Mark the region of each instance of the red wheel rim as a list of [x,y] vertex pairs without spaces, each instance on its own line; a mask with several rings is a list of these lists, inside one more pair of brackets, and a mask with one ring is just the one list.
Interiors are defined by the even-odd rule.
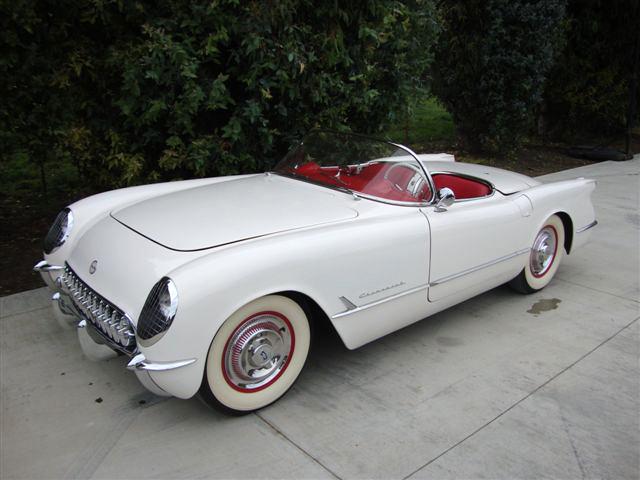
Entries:
[[543,278],[551,268],[554,263],[556,257],[558,245],[558,236],[556,228],[552,225],[545,225],[537,235],[532,248],[530,256],[530,270],[532,275],[536,278]]
[[269,387],[281,377],[289,365],[295,349],[295,333],[291,324],[287,317],[276,311],[264,311],[252,315],[241,322],[234,330],[225,343],[221,363],[222,373],[228,385],[235,390],[244,393],[254,393]]

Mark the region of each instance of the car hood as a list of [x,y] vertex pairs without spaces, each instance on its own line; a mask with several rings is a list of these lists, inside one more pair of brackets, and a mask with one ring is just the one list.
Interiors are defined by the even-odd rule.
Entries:
[[157,243],[172,250],[185,251],[200,250],[280,232],[350,219],[357,216],[357,212],[346,206],[345,194],[300,181],[279,176],[260,174],[187,189],[160,195],[111,212],[111,216],[123,225]]
[[431,174],[440,173],[453,173],[473,176],[490,183],[501,193],[507,195],[522,191],[535,186],[540,185],[540,182],[530,177],[517,173],[493,167],[476,164],[472,164],[457,162],[446,162],[435,161],[424,164]]

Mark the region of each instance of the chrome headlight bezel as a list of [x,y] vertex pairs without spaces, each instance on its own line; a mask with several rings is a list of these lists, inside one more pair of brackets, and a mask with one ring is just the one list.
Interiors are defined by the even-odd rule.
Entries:
[[157,342],[169,329],[176,315],[178,307],[178,292],[174,282],[168,277],[163,277],[154,285],[149,294],[141,311],[136,328],[136,334],[139,344],[146,347],[150,346]]
[[73,228],[74,220],[74,215],[70,208],[67,207],[59,213],[46,235],[43,244],[43,250],[45,254],[52,254],[62,246],[67,240]]

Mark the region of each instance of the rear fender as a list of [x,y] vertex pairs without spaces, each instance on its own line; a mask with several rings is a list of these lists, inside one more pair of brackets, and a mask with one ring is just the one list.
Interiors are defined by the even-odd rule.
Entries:
[[572,240],[569,250],[572,251],[586,243],[590,234],[589,226],[595,221],[595,211],[591,198],[596,185],[596,180],[580,178],[571,180],[549,183],[533,187],[523,192],[530,200],[533,206],[531,218],[532,227],[530,231],[529,246],[533,243],[538,231],[544,226],[544,222],[552,215],[560,213],[566,214],[570,218],[572,231],[566,233]]

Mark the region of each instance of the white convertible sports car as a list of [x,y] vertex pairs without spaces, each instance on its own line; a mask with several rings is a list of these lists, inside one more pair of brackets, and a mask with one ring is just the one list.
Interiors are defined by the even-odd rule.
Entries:
[[54,291],[52,305],[60,324],[76,326],[82,350],[93,360],[120,353],[131,357],[128,366],[148,389],[157,394],[188,398],[198,393],[212,405],[232,413],[246,413],[274,402],[291,387],[306,362],[314,320],[330,322],[350,350],[506,282],[525,294],[547,286],[564,256],[584,244],[596,222],[590,197],[596,183],[584,178],[545,184],[531,178],[495,168],[455,162],[451,155],[417,155],[404,146],[351,134],[315,130],[311,133],[270,172],[148,185],[107,192],[81,200],[61,212],[45,238],[44,259],[34,267]]

